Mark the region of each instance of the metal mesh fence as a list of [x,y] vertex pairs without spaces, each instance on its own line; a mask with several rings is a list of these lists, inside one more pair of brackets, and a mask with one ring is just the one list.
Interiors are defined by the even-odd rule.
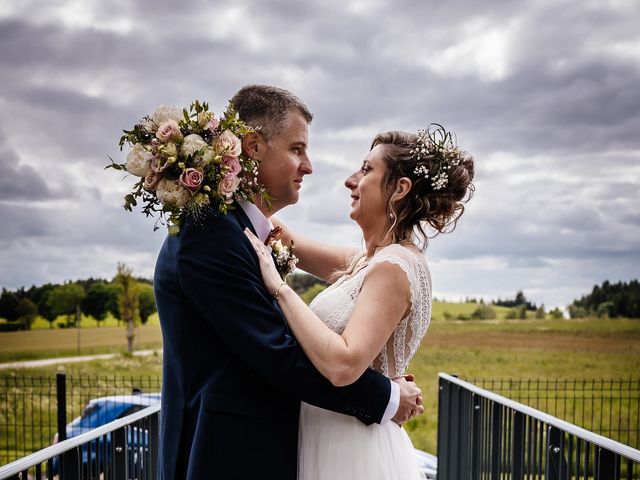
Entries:
[[[52,444],[60,421],[68,423],[82,414],[89,400],[102,397],[115,396],[114,401],[102,403],[107,410],[104,416],[110,418],[109,408],[115,408],[118,398],[128,396],[136,392],[161,392],[161,378],[148,376],[140,377],[104,376],[75,376],[59,374],[63,377],[49,376],[0,376],[0,465],[4,465]],[[64,416],[59,409],[59,405],[64,405]]]
[[600,379],[596,380],[554,379],[474,379],[466,380],[480,387],[524,404],[586,429],[637,449],[640,449],[640,379]]

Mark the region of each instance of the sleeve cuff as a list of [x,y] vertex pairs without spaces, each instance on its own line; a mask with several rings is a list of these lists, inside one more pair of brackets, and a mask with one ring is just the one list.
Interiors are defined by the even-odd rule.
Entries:
[[399,407],[400,395],[400,391],[399,386],[395,381],[390,380],[391,384],[390,396],[389,401],[381,421],[380,424],[384,424],[391,420],[395,415]]

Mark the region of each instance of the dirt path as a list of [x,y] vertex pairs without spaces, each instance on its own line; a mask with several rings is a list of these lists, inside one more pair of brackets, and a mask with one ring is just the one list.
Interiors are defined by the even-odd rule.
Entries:
[[[122,355],[113,353],[111,354],[104,354],[69,357],[62,357],[36,360],[4,363],[0,363],[0,370],[5,369],[27,368],[49,366],[59,364],[73,363],[96,360],[110,359]],[[156,352],[161,353],[161,350],[140,350],[132,352],[134,356],[146,356],[154,354]]]

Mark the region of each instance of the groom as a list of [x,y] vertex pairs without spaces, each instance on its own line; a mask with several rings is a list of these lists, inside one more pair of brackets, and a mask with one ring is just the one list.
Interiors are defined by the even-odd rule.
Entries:
[[260,200],[238,204],[226,216],[210,211],[201,218],[185,220],[179,235],[167,237],[159,253],[154,276],[154,287],[163,335],[164,350],[159,479],[263,479],[292,480],[296,478],[299,404],[301,400],[328,409],[356,417],[366,424],[395,420],[400,424],[422,409],[419,398],[420,391],[414,383],[401,379],[393,382],[369,369],[351,386],[336,388],[316,371],[288,329],[277,303],[264,288],[256,255],[243,230],[247,227],[263,240],[270,232],[269,215],[297,201],[303,177],[313,172],[307,153],[308,125],[313,117],[306,106],[290,92],[273,87],[256,85],[243,88],[231,100],[243,121],[260,130],[243,138],[244,153],[260,162],[258,181],[266,187],[273,199],[270,211]]

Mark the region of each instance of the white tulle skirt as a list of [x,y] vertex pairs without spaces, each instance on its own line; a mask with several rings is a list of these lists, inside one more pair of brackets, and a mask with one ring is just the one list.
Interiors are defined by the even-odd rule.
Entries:
[[367,426],[355,418],[319,408],[302,402],[301,408],[299,434],[298,480],[419,480],[424,478],[420,472],[412,443],[404,429],[392,422],[381,425],[375,424]]

